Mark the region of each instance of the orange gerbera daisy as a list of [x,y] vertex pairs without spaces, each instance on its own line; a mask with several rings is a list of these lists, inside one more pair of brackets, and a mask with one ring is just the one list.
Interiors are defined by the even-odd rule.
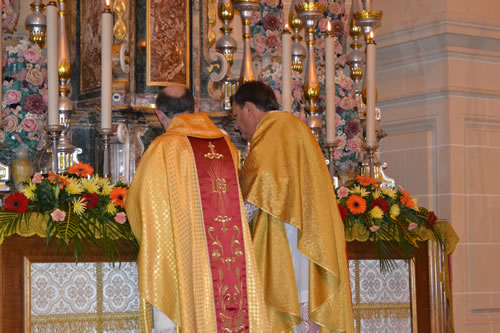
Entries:
[[366,210],[366,200],[361,197],[357,195],[352,195],[347,199],[346,203],[349,210],[354,214],[363,214]]
[[413,200],[410,196],[410,194],[406,191],[401,191],[402,194],[400,198],[401,201],[405,206],[409,208],[413,208],[415,204]]
[[357,182],[364,186],[367,186],[371,184],[371,185],[375,185],[376,184],[376,180],[375,179],[368,176],[357,176]]
[[73,165],[68,169],[68,173],[73,174],[75,174],[82,177],[87,177],[93,174],[95,172],[94,171],[93,167],[88,164],[84,163],[77,163]]
[[123,208],[124,208],[124,199],[127,192],[128,191],[127,188],[123,187],[115,187],[111,192],[109,196],[115,206],[119,206]]
[[50,172],[49,171],[48,179],[51,183],[55,183],[57,179],[58,183],[59,181],[60,187],[62,189],[69,184],[69,181],[64,177],[62,177],[57,174]]

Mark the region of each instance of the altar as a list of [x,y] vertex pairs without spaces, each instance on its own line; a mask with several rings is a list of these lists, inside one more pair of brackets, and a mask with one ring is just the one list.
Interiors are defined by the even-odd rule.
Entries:
[[[76,264],[72,247],[68,248],[67,254],[61,254],[55,243],[46,249],[46,239],[37,235],[26,237],[29,233],[25,230],[6,238],[0,248],[0,281],[3,287],[0,297],[0,329],[5,332],[139,332],[142,317],[149,309],[141,302],[137,288],[137,270],[132,253],[122,253],[122,262],[106,262],[106,258],[98,255],[87,255],[86,261]],[[447,258],[453,251],[457,240],[455,234],[446,222],[440,222],[442,228],[448,232],[446,249],[443,253],[434,241],[422,242],[419,249],[408,262],[395,257],[397,264],[390,272],[381,272],[377,253],[373,244],[354,235],[347,244],[347,249],[356,332],[379,332],[383,330],[391,332],[450,332],[452,328],[452,311],[450,307],[450,284]]]

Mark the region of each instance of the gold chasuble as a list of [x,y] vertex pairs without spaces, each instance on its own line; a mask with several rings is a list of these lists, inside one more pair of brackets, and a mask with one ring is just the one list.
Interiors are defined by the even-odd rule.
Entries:
[[[141,297],[166,315],[177,325],[178,331],[185,333],[206,332],[269,332],[268,321],[251,240],[237,179],[238,152],[227,137],[213,124],[205,113],[179,115],[174,118],[166,133],[155,139],[142,158],[126,197],[126,209],[132,229],[141,246],[138,257],[139,289]],[[151,324],[144,328],[151,333]]]
[[269,112],[260,122],[250,142],[250,152],[241,171],[240,184],[244,199],[261,208],[252,221],[251,230],[262,282],[264,286],[264,295],[273,332],[286,332],[301,322],[295,275],[284,223],[289,223],[298,229],[298,249],[309,261],[309,319],[321,326],[321,332],[354,332],[354,328],[344,230],[342,221],[338,211],[332,182],[320,148],[310,130],[302,120],[286,112]]

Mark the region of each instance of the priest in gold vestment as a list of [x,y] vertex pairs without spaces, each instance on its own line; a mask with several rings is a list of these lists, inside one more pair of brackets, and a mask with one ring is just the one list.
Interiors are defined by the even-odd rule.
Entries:
[[155,139],[142,158],[126,198],[126,209],[132,229],[140,245],[138,257],[139,289],[141,298],[163,313],[174,326],[166,329],[155,329],[147,315],[141,324],[141,331],[194,333],[199,332],[270,332],[258,271],[237,178],[239,154],[228,138],[213,124],[205,113],[179,114],[172,119],[166,133]]
[[250,141],[250,150],[240,173],[240,184],[245,202],[256,208],[256,214],[251,223],[251,231],[264,290],[265,299],[273,332],[288,332],[293,328],[293,332],[354,332],[354,328],[344,230],[338,210],[331,180],[320,148],[307,125],[297,117],[285,112],[267,112],[279,109],[273,90],[263,83],[254,81],[241,85],[232,99],[235,124],[243,139]]

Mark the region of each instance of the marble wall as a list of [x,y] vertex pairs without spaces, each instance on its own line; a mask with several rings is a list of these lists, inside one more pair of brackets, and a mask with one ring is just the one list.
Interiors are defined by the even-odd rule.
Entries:
[[500,178],[496,172],[500,161],[500,24],[498,17],[500,2],[485,0],[419,0],[405,0],[401,1],[379,0],[374,2],[375,8],[384,10],[383,25],[376,31],[377,49],[377,81],[380,107],[383,113],[382,127],[390,134],[382,143],[382,159],[390,164],[386,173],[420,199],[421,205],[436,211],[439,217],[450,221],[460,238],[460,242],[452,258],[452,285],[456,332],[478,332],[491,333],[500,331],[500,288],[497,282],[500,274],[500,230],[498,221],[500,214]]

